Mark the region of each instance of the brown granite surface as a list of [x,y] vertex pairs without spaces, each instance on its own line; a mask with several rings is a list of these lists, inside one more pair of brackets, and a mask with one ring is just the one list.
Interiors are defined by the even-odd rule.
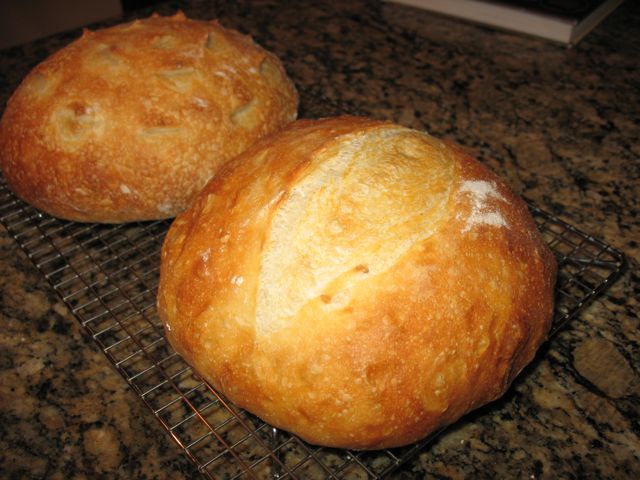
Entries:
[[[575,48],[465,24],[406,7],[353,0],[342,2],[298,2],[272,1],[208,2],[195,0],[163,4],[158,10],[165,15],[179,8],[195,18],[220,18],[224,24],[253,35],[258,42],[280,55],[305,98],[339,104],[342,111],[367,113],[453,139],[467,146],[536,204],[627,254],[629,265],[623,277],[544,347],[536,361],[525,371],[505,397],[460,421],[390,477],[394,478],[640,478],[640,334],[638,322],[639,279],[638,274],[640,135],[640,2],[628,1]],[[192,465],[112,367],[4,229],[0,232],[0,478],[176,478],[198,476]],[[72,32],[0,52],[0,100],[2,104],[32,66],[79,35]]]

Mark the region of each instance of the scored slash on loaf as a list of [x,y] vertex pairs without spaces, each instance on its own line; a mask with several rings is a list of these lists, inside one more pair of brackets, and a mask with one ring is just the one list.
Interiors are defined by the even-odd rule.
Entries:
[[170,343],[207,381],[235,403],[274,425],[315,444],[356,449],[374,449],[404,445],[420,439],[503,394],[545,340],[551,325],[556,264],[525,205],[495,174],[454,145],[397,125],[354,116],[319,120],[301,120],[264,139],[230,162],[209,182],[188,210],[176,218],[163,243],[158,306]]
[[190,20],[180,13],[172,17],[152,17],[92,32],[86,30],[82,36],[35,67],[27,76],[10,99],[0,124],[0,167],[9,185],[20,198],[55,216],[70,220],[107,223],[169,218],[184,210],[199,191],[223,163],[240,153],[258,139],[281,128],[296,117],[298,96],[280,61],[246,36],[211,21]]

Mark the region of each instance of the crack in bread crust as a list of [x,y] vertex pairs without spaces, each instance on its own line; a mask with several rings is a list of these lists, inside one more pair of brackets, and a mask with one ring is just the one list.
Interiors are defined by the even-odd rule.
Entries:
[[[350,292],[355,283],[386,270],[418,241],[429,237],[438,226],[449,198],[454,167],[442,144],[427,136],[404,128],[376,129],[342,138],[317,153],[310,171],[292,188],[286,201],[282,202],[273,219],[263,253],[259,281],[256,317],[258,331],[261,335],[284,327],[307,302],[320,297],[329,309],[344,308],[350,299]],[[400,184],[402,188],[389,188]]]

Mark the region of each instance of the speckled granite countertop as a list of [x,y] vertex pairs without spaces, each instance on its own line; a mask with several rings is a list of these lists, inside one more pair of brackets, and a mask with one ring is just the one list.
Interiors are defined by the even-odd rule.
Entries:
[[[406,7],[353,0],[342,2],[256,2],[171,2],[157,9],[165,15],[179,8],[195,18],[220,18],[224,25],[240,29],[283,58],[290,73],[305,95],[324,97],[341,105],[344,112],[364,112],[456,140],[468,147],[535,203],[626,253],[630,266],[618,282],[543,348],[540,355],[504,398],[462,420],[393,476],[401,478],[640,478],[640,334],[638,322],[639,279],[638,274],[640,135],[640,2],[628,1],[575,48],[461,23]],[[6,232],[0,229],[0,470],[2,478],[174,478],[198,476],[191,464],[118,375]],[[29,68],[79,35],[72,32],[0,52],[0,99],[2,106]]]

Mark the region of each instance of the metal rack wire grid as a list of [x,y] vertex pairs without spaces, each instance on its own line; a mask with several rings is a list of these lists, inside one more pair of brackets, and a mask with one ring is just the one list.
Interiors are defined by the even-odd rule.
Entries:
[[[0,176],[0,221],[76,317],[106,356],[195,465],[207,478],[360,478],[377,479],[385,476],[425,447],[434,436],[408,447],[370,452],[357,452],[311,446],[292,435],[275,429],[250,414],[235,407],[198,377],[167,343],[156,310],[160,249],[170,221],[162,221],[116,225],[82,224],[58,220],[40,212],[16,198]],[[624,256],[618,251],[530,204],[531,211],[545,239],[557,257],[559,265],[556,312],[553,329],[554,333],[598,295],[620,275],[625,265]]]

